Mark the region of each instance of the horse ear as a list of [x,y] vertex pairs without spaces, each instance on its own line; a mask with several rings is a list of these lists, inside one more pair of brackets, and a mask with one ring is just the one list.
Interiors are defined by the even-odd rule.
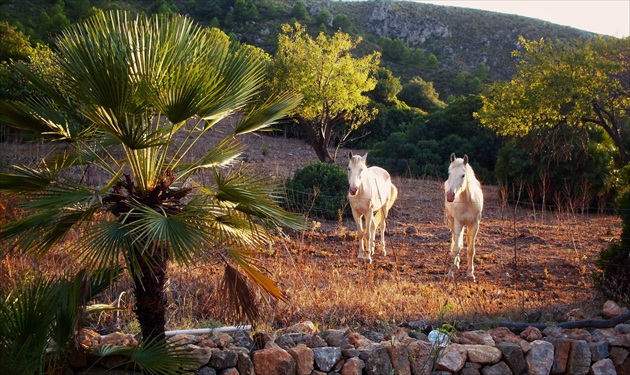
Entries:
[[348,154],[348,158],[351,159],[352,159],[353,155],[352,151],[349,151]]
[[368,153],[366,152],[364,156],[362,158],[364,163],[365,163],[367,159]]
[[456,159],[456,157],[455,153],[452,153],[450,159],[451,163],[452,162]]
[[464,158],[464,164],[468,164],[468,157],[465,153]]

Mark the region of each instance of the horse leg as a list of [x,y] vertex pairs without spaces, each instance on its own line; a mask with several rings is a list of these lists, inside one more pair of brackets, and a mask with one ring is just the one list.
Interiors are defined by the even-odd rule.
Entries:
[[474,259],[476,251],[475,246],[475,242],[479,227],[479,221],[475,221],[473,224],[468,227],[466,235],[467,239],[467,254],[468,270],[467,277],[475,281],[476,279],[474,275]]
[[359,259],[365,258],[364,257],[365,250],[364,245],[365,231],[364,231],[362,215],[357,212],[353,209],[352,212],[357,228],[357,236],[359,240],[360,244],[358,256]]
[[453,258],[453,263],[451,269],[448,274],[448,276],[454,278],[454,272],[459,269],[460,265],[460,258],[459,254],[463,244],[463,240],[464,230],[462,225],[457,222],[454,222],[452,234],[451,245],[451,254]]
[[372,263],[372,257],[371,257],[374,253],[376,228],[375,217],[374,212],[370,211],[366,217],[367,234],[368,240],[368,254],[367,258],[369,263]]
[[386,222],[385,218],[387,217],[387,207],[383,206],[381,209],[376,212],[375,217],[375,234],[376,236],[376,231],[380,231],[381,239],[381,245],[384,256],[388,255],[387,254],[385,244],[385,236],[384,238],[386,227]]
[[381,239],[383,255],[386,256],[387,254],[385,245],[385,241],[386,221],[387,214],[384,207],[383,210],[383,214],[381,218],[380,228],[381,232]]

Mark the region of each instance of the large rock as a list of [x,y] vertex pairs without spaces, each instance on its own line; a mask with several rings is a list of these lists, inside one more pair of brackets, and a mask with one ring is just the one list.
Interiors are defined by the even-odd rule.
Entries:
[[194,364],[191,365],[192,369],[197,369],[207,365],[209,362],[213,354],[213,351],[217,351],[219,349],[215,349],[207,347],[202,347],[195,345],[190,344],[185,347],[194,361]]
[[591,362],[591,352],[589,347],[586,341],[580,340],[576,340],[571,342],[571,349],[569,359],[567,363],[567,372],[573,375],[585,375],[589,373]]
[[238,353],[232,350],[226,349],[227,350],[218,351],[214,352],[208,364],[212,367],[218,370],[221,370],[229,368],[236,367],[238,362]]
[[312,349],[303,344],[300,344],[288,350],[288,352],[296,361],[296,365],[297,375],[310,375],[314,368],[314,353]]
[[551,370],[551,374],[555,375],[564,374],[567,368],[571,347],[571,340],[560,338],[556,338],[549,340],[554,348],[554,357]]
[[506,327],[498,327],[488,331],[488,333],[493,339],[495,343],[504,342],[519,343],[522,339],[511,331]]
[[327,372],[331,371],[337,362],[342,359],[341,348],[337,347],[323,347],[321,348],[313,348],[312,350],[314,354],[314,362],[317,368],[322,371]]
[[462,344],[475,345],[473,344],[481,345],[496,346],[495,341],[488,331],[478,330],[473,331],[457,332],[455,339],[458,340],[455,342]]
[[386,348],[391,361],[394,372],[395,375],[411,375],[411,372],[409,356],[409,347],[397,340],[387,341],[381,342]]
[[463,345],[467,352],[468,361],[485,365],[492,365],[497,363],[501,360],[502,352],[497,348],[493,346],[483,345]]
[[516,343],[508,342],[507,341],[498,343],[497,346],[501,351],[504,362],[506,363],[514,374],[520,375],[526,370],[527,366],[524,353],[520,345]]
[[434,353],[433,347],[428,341],[415,341],[408,344],[410,368],[413,375],[430,375],[433,368],[434,360]]
[[457,344],[453,343],[444,348],[438,348],[436,355],[438,359],[437,364],[437,370],[443,370],[453,372],[457,372],[462,369],[466,361],[467,355],[466,349],[463,345]]
[[597,361],[591,366],[590,373],[592,375],[607,375],[616,374],[615,367],[611,359],[606,358]]
[[243,352],[239,352],[238,355],[238,360],[237,365],[236,367],[239,372],[240,375],[255,375],[255,371],[253,362],[251,358],[248,354]]
[[481,369],[481,374],[484,375],[507,375],[512,373],[512,371],[508,365],[505,362],[501,361],[491,366],[486,366]]
[[554,346],[550,342],[539,340],[531,342],[532,346],[526,356],[526,361],[528,366],[527,373],[529,375],[548,375],[551,370],[554,358]]
[[604,303],[603,307],[602,316],[607,319],[612,318],[613,318],[622,314],[623,312],[622,308],[615,303],[614,301],[609,300]]
[[254,365],[255,375],[294,375],[296,372],[296,361],[290,354],[280,347],[271,347],[273,348],[263,349],[253,352],[252,357],[252,361]]
[[393,368],[389,356],[385,347],[378,343],[373,343],[359,348],[359,357],[365,364],[364,371],[366,375],[375,375],[390,374],[393,370]]
[[361,358],[353,357],[346,360],[342,369],[341,370],[341,375],[362,375],[365,364]]

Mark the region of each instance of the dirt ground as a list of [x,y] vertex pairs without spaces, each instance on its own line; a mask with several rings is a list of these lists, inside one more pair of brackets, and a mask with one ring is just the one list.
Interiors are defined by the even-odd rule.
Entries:
[[[483,185],[485,201],[483,216],[477,241],[475,264],[476,284],[465,281],[465,256],[462,257],[462,267],[455,281],[455,288],[468,288],[473,299],[483,289],[484,306],[493,305],[488,315],[514,310],[520,312],[519,316],[531,321],[566,320],[571,309],[581,307],[588,314],[596,314],[604,299],[594,286],[593,276],[597,271],[595,262],[600,251],[619,239],[621,224],[619,218],[611,214],[578,213],[567,210],[544,212],[525,207],[517,208],[502,201],[497,186]],[[450,232],[445,221],[442,181],[394,177],[393,180],[399,191],[399,197],[390,214],[386,243],[390,253],[385,257],[377,247],[371,267],[397,273],[401,279],[413,280],[417,283],[449,283],[445,276],[450,266]],[[248,154],[251,162],[275,176],[288,176],[302,166],[316,159],[311,147],[301,141],[267,137],[253,137],[248,140]],[[355,224],[350,218],[340,222],[325,222],[300,245],[314,257],[313,265],[326,253],[328,262],[346,262],[350,260],[354,267],[364,267],[356,258],[358,243],[354,236]],[[339,164],[345,164],[347,150],[339,150]]]
[[[284,251],[266,261],[273,278],[299,302],[281,307],[284,311],[275,310],[272,324],[278,327],[309,319],[337,319],[330,324],[344,323],[339,317],[349,315],[367,324],[396,314],[398,322],[443,314],[446,306],[454,306],[460,314],[471,314],[469,321],[496,319],[526,320],[532,322],[565,320],[572,308],[581,307],[589,315],[596,314],[604,299],[594,286],[593,276],[597,271],[595,263],[600,251],[619,239],[621,223],[619,218],[611,214],[580,213],[567,210],[543,212],[525,207],[516,208],[501,200],[497,186],[483,185],[485,204],[476,247],[475,270],[476,282],[465,281],[465,256],[462,268],[454,281],[445,277],[451,262],[449,251],[451,236],[445,221],[442,181],[393,177],[399,196],[390,213],[386,239],[387,257],[377,248],[371,266],[357,259],[358,242],[355,236],[356,227],[351,219],[317,223],[317,227],[302,233],[292,233],[288,246],[297,259],[286,259]],[[279,181],[293,175],[296,170],[317,159],[309,145],[299,140],[247,134],[242,139],[247,147],[245,158],[253,168]],[[357,306],[369,299],[379,300],[372,304],[333,311],[335,307],[319,302],[327,298],[339,306],[354,297]],[[15,145],[2,150],[2,155],[20,159],[32,154]],[[387,302],[383,295],[395,289],[408,296],[409,306],[399,299]],[[211,147],[214,141],[226,133],[209,134],[205,147]],[[347,150],[337,152],[340,165],[345,165]],[[356,288],[355,283],[368,283],[370,288]],[[337,291],[348,284],[347,296]],[[293,280],[293,285],[283,285],[282,280]],[[207,273],[199,277],[206,281]],[[378,290],[384,284],[388,289]],[[25,159],[17,162],[31,162]]]

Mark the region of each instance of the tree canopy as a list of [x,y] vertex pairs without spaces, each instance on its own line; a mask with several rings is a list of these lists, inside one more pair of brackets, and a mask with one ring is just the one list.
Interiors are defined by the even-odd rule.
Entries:
[[615,38],[595,37],[587,40],[577,39],[571,42],[550,41],[546,40],[530,41],[520,38],[519,44],[520,50],[514,53],[520,60],[515,77],[510,82],[498,82],[492,85],[488,93],[483,96],[484,105],[477,115],[481,123],[501,135],[522,136],[535,129],[551,127],[561,124],[572,126],[594,125],[602,128],[614,142],[624,165],[630,163],[630,156],[627,151],[630,110],[630,38],[619,39]]
[[320,32],[316,38],[311,37],[303,26],[296,22],[294,25],[284,24],[278,39],[278,48],[270,67],[270,86],[275,90],[294,90],[303,94],[303,99],[293,116],[310,141],[320,161],[329,162],[333,160],[328,148],[334,140],[342,141],[347,134],[340,134],[346,130],[352,131],[367,122],[373,113],[368,107],[370,100],[366,93],[376,88],[375,74],[380,62],[380,54],[375,52],[362,57],[354,57],[350,52],[361,42],[361,38],[353,39],[347,34],[338,30],[331,38]]

